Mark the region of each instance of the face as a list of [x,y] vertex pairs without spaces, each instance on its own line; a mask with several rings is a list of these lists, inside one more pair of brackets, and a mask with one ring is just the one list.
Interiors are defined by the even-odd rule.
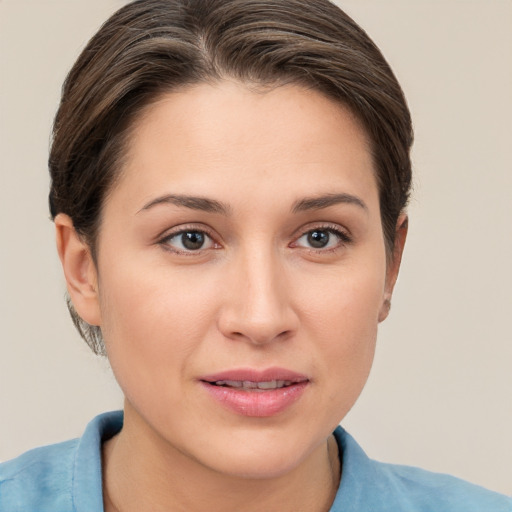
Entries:
[[366,381],[373,359],[378,321],[385,316],[385,303],[394,280],[387,265],[376,182],[367,139],[359,123],[348,111],[318,93],[289,85],[258,93],[239,84],[225,82],[214,86],[202,85],[165,96],[149,107],[132,131],[128,154],[120,179],[105,203],[98,242],[97,265],[97,323],[101,326],[112,368],[126,397],[127,417],[162,443],[206,467],[228,474],[261,477],[281,474],[297,466],[320,446],[353,405]]

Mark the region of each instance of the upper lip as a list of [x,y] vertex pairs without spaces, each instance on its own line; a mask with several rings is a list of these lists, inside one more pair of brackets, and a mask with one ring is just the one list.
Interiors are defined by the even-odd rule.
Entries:
[[310,379],[303,374],[287,369],[276,367],[272,367],[264,369],[242,368],[235,368],[203,376],[199,380],[208,382],[227,381],[245,381],[258,382],[281,381],[290,381],[294,383],[307,381]]

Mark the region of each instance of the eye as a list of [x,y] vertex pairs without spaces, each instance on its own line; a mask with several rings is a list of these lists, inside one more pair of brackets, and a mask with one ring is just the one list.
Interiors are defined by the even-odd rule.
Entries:
[[164,238],[161,243],[177,252],[191,252],[198,251],[215,247],[215,244],[211,237],[203,231],[197,230],[184,230],[174,233]]
[[299,238],[297,240],[294,245],[317,250],[323,250],[334,249],[344,243],[348,243],[350,240],[346,234],[333,228],[316,228],[306,232]]

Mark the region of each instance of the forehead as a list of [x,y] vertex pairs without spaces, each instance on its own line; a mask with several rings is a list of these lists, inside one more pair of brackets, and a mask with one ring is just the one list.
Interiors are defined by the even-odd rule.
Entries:
[[300,193],[300,188],[310,188],[315,181],[321,189],[341,187],[344,192],[358,192],[350,189],[367,189],[376,192],[376,183],[368,138],[360,123],[348,109],[317,92],[293,85],[287,85],[264,91],[260,91],[235,82],[223,82],[214,85],[202,84],[181,91],[165,94],[147,108],[132,126],[119,185],[145,201],[157,192],[175,192],[166,188],[197,195],[228,195],[237,187],[237,195],[254,195],[270,181],[283,195]]

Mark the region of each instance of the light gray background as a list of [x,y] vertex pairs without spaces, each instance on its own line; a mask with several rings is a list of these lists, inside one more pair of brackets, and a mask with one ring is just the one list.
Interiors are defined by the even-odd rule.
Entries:
[[[348,0],[339,2],[373,37],[394,68],[405,89],[415,121],[415,194],[410,209],[410,235],[390,319],[382,326],[373,373],[363,395],[344,423],[373,457],[454,474],[499,491],[512,495],[512,156],[512,0]],[[0,0],[1,109],[0,232],[0,461],[31,447],[78,436],[94,414],[121,406],[121,395],[105,362],[93,357],[74,331],[63,303],[64,285],[54,247],[52,223],[48,219],[46,197],[48,185],[46,163],[50,129],[62,81],[81,48],[106,17],[124,2],[112,0]]]

